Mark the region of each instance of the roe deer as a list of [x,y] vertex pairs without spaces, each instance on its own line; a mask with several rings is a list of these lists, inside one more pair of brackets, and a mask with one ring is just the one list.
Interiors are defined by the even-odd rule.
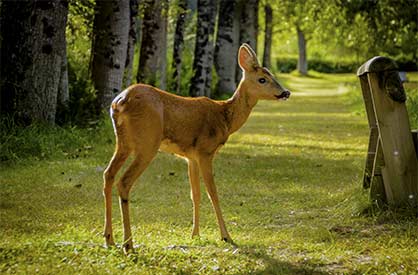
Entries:
[[212,161],[219,148],[224,145],[230,135],[243,125],[259,99],[285,100],[290,96],[290,92],[279,84],[267,69],[261,67],[253,50],[246,43],[239,48],[238,61],[243,73],[242,79],[234,94],[230,99],[223,101],[215,101],[205,97],[193,98],[186,98],[171,94],[148,85],[142,84],[133,85],[122,92],[113,100],[110,111],[116,136],[116,148],[113,156],[104,173],[105,219],[104,237],[107,245],[114,245],[111,218],[111,195],[113,182],[118,171],[130,155],[134,156],[133,161],[121,177],[117,185],[122,216],[124,237],[123,247],[125,252],[133,248],[132,242],[129,213],[129,192],[135,181],[143,172],[155,156],[159,149],[166,152],[173,153],[188,160],[188,171],[193,207],[193,224],[192,237],[199,235],[199,206],[201,198],[199,176],[203,178],[206,189],[216,215],[220,230],[221,236],[224,241],[232,243],[232,239],[228,233],[222,216],[212,170]]

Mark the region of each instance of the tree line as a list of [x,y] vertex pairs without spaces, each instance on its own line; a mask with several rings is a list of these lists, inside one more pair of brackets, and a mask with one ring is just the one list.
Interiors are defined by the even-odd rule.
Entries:
[[[369,1],[351,0],[273,0],[109,0],[105,1],[81,0],[60,0],[56,1],[36,0],[8,1],[3,0],[0,4],[0,49],[1,53],[0,98],[0,113],[2,117],[10,117],[25,125],[38,121],[50,124],[63,123],[74,115],[97,116],[108,108],[113,97],[124,88],[135,82],[147,83],[175,93],[196,96],[218,97],[233,92],[241,76],[235,60],[239,44],[248,43],[257,52],[262,53],[262,64],[269,68],[272,64],[273,41],[286,29],[293,28],[298,42],[298,71],[305,76],[308,71],[307,49],[309,40],[314,37],[328,43],[332,41],[359,55],[386,53],[393,54],[406,53],[412,60],[417,61],[417,0],[373,0]],[[69,24],[67,19],[71,10],[86,14],[86,28],[90,29],[90,43],[88,76],[83,76],[92,88],[88,106],[79,100],[76,104],[71,104],[71,98],[78,93],[84,94],[80,98],[86,101],[88,92],[71,89],[71,66],[67,52],[68,29],[82,27]],[[193,60],[185,60],[184,48],[187,30],[193,24],[194,45]],[[186,89],[182,82],[187,76],[190,80]],[[190,63],[190,71],[184,69],[186,61]],[[169,58],[167,52],[173,52]]]

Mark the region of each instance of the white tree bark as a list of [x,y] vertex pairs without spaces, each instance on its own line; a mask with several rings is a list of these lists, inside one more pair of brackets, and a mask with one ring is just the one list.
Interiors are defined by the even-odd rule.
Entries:
[[98,111],[100,112],[103,109],[108,109],[115,95],[119,93],[122,87],[126,59],[128,38],[130,22],[129,0],[110,0],[106,1],[96,1],[96,10],[94,22],[93,61],[92,66],[92,78],[97,94]]
[[166,53],[167,20],[167,0],[145,0],[140,2],[142,3],[144,12],[142,26],[142,34],[139,64],[137,78],[138,82],[149,84],[158,87],[162,89],[166,89]]
[[[0,79],[1,89],[1,111],[13,116],[22,122],[28,124],[35,121],[45,122],[51,124],[55,123],[59,90],[67,87],[64,68],[65,60],[65,32],[68,10],[68,1],[31,1],[7,1],[2,3],[1,12],[1,35],[3,40],[1,47],[1,75]],[[68,92],[61,90],[60,99],[68,99]]]
[[[241,4],[240,11],[241,11],[240,18],[240,35],[239,44],[248,43],[257,54],[257,48],[258,26],[258,10],[259,0],[241,0],[240,6]],[[238,84],[241,79],[241,69],[238,67],[236,75],[236,81]]]
[[219,8],[218,27],[215,51],[215,66],[218,78],[218,81],[216,85],[216,92],[218,95],[225,94],[232,94],[236,88],[235,78],[236,70],[237,51],[239,46],[238,44],[239,22],[236,18],[236,11],[238,7],[238,0],[221,0]]
[[211,0],[198,0],[198,17],[195,48],[193,66],[194,74],[192,78],[189,94],[192,96],[206,96],[210,97],[211,75],[213,63],[214,41],[214,27],[216,12],[216,2]]

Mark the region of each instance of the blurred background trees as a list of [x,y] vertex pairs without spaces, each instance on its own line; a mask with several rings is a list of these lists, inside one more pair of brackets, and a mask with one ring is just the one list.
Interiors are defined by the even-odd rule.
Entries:
[[308,75],[310,70],[332,73],[345,72],[354,72],[360,64],[375,55],[384,55],[395,59],[403,70],[417,70],[418,52],[418,0],[331,0],[213,0],[122,0],[118,1],[70,0],[49,1],[43,0],[23,0],[19,1],[3,0],[0,4],[0,49],[1,53],[0,100],[0,113],[2,117],[11,117],[25,125],[38,121],[50,124],[58,123],[83,124],[97,119],[99,114],[108,108],[113,97],[132,82],[133,77],[140,82],[147,83],[180,95],[222,97],[231,95],[240,79],[240,71],[237,67],[236,56],[239,45],[245,42],[253,47],[264,64],[274,72],[290,72],[295,70],[302,75]]

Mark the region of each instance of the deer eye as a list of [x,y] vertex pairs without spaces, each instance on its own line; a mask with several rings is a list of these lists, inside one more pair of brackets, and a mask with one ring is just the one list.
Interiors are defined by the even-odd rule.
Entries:
[[264,78],[260,78],[259,77],[258,82],[262,84],[266,83],[266,79]]

